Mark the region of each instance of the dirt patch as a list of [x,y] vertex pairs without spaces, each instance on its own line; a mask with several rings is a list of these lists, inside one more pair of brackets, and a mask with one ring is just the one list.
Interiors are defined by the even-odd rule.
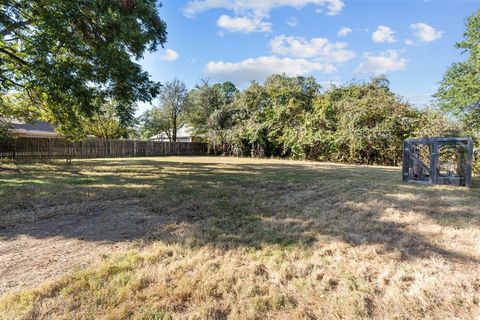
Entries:
[[137,201],[108,201],[96,210],[90,210],[85,214],[69,214],[50,218],[11,228],[0,230],[0,295],[15,290],[32,286],[62,274],[70,270],[81,268],[101,259],[104,255],[131,248],[139,241],[148,237],[152,229],[167,222],[167,218],[146,213]]

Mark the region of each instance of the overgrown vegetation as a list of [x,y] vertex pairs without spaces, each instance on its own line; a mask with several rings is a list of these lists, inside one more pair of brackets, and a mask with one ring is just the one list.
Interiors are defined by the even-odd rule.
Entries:
[[[108,256],[88,267],[27,290],[3,296],[0,300],[0,313],[4,319],[40,319],[45,318],[90,319],[361,319],[369,318],[406,319],[474,319],[480,312],[480,288],[478,240],[480,236],[479,188],[465,189],[446,186],[421,186],[400,183],[400,169],[391,167],[371,167],[325,163],[237,158],[182,158],[167,158],[75,160],[72,167],[61,162],[8,164],[0,176],[0,211],[10,213],[1,216],[0,225],[12,230],[22,230],[20,238],[67,239],[82,236],[85,225],[79,225],[74,233],[65,229],[39,230],[35,222],[64,215],[89,215],[88,221],[106,212],[96,220],[108,228],[113,216],[128,213],[134,221],[160,216],[167,222],[153,227],[137,238],[137,249]],[[100,232],[82,239],[89,243],[119,241],[111,233]],[[41,255],[29,260],[47,264],[50,257]],[[99,203],[108,204],[115,210],[97,210]],[[0,238],[5,245],[15,241],[16,236]]]
[[419,136],[454,136],[463,133],[460,126],[443,115],[432,110],[421,111],[410,106],[390,90],[388,80],[384,77],[377,77],[368,82],[353,82],[344,86],[335,86],[324,92],[314,78],[296,77],[292,78],[281,75],[274,75],[267,79],[264,84],[254,83],[240,93],[228,83],[211,85],[205,83],[190,92],[190,124],[197,133],[205,136],[210,143],[214,153],[242,156],[283,157],[302,159],[369,164],[396,165],[401,161],[403,139]]

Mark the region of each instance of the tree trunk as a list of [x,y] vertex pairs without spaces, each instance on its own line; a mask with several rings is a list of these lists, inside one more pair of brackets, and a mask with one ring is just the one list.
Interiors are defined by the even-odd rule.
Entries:
[[177,138],[177,118],[175,115],[173,119],[172,137],[172,141],[175,142],[176,142]]

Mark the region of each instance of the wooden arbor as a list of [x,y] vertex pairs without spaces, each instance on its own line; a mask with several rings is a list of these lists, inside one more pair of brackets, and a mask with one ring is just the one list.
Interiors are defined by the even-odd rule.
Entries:
[[473,143],[472,138],[451,138],[444,137],[440,138],[409,139],[404,141],[403,152],[403,157],[402,178],[404,182],[413,182],[431,184],[444,184],[471,187],[472,181]]

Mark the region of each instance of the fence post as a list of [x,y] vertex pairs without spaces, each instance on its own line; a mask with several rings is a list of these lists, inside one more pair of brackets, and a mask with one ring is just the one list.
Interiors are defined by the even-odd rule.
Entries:
[[16,138],[12,139],[12,158],[15,159],[16,159]]
[[52,142],[50,136],[48,139],[48,148],[49,150],[48,151],[50,160],[52,157]]

